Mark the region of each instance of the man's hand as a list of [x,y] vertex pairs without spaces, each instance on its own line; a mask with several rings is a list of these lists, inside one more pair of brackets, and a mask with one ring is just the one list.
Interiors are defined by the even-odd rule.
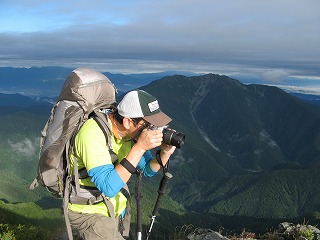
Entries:
[[169,160],[170,157],[174,152],[176,148],[175,146],[170,145],[163,143],[162,142],[161,147],[160,155],[163,165],[167,165],[166,164]]
[[161,145],[162,141],[163,135],[161,130],[150,130],[146,129],[144,130],[143,130],[138,139],[135,145],[139,146],[141,148],[146,151],[152,149]]

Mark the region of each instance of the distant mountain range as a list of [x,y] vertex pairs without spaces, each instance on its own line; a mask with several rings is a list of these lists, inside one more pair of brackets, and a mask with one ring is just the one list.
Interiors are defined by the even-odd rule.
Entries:
[[48,97],[30,97],[19,94],[6,94],[0,93],[0,116],[18,112],[20,111],[24,111],[37,114],[42,114],[47,113],[49,112],[52,105],[55,100],[55,97],[52,98]]
[[[14,94],[16,93],[28,96],[44,98],[51,102],[57,98],[64,81],[73,69],[71,68],[53,66],[51,67],[38,67],[24,68],[0,67],[0,93]],[[201,75],[192,72],[174,71],[164,71],[166,72],[150,73],[127,74],[103,72],[116,86],[120,94],[139,87],[147,85],[153,81],[164,77],[177,75],[190,76],[199,76]],[[291,92],[289,93],[307,102],[320,105],[320,96],[318,95],[306,94]],[[243,80],[247,86],[251,80],[244,80]]]
[[[182,149],[177,150],[170,162],[169,169],[174,176],[170,183],[170,195],[172,199],[183,206],[187,213],[198,213],[197,217],[185,219],[191,223],[204,225],[213,229],[219,225],[230,229],[243,227],[264,228],[278,220],[309,216],[320,209],[319,173],[320,167],[320,111],[317,105],[308,103],[276,87],[253,84],[246,85],[230,77],[211,74],[200,76],[172,75],[155,80],[141,87],[158,98],[162,110],[168,114],[173,120],[169,127],[186,134],[186,141]],[[0,144],[0,155],[3,169],[8,169],[15,174],[23,174],[26,178],[31,179],[30,172],[12,170],[12,161],[8,159],[10,146],[18,148],[17,142],[24,142],[27,147],[35,146],[24,140],[37,138],[49,114],[52,105],[40,98],[31,98],[27,96],[0,94],[0,129],[2,137]],[[214,219],[215,226],[211,226],[205,219]],[[33,169],[28,160],[23,162],[28,165],[28,169]],[[34,111],[36,105],[38,110]]]
[[[4,67],[0,67],[0,92],[5,93],[19,93],[23,95],[34,96],[48,96],[53,97],[58,95],[66,78],[71,72],[73,68],[57,67],[40,67],[22,68]],[[108,72],[103,72],[115,85],[120,92],[125,92],[148,84],[152,81],[163,77],[178,74],[182,74],[188,76],[193,76],[197,74],[189,72],[167,71],[166,72],[154,73],[130,74],[115,74]]]
[[292,95],[297,97],[303,100],[312,104],[319,105],[320,105],[320,96],[318,95],[308,94],[294,93],[295,92],[291,93]]

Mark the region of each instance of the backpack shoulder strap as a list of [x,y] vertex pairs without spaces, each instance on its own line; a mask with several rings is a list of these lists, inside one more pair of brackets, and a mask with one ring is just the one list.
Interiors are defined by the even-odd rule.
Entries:
[[112,146],[111,135],[111,130],[109,125],[108,122],[106,115],[102,113],[99,111],[94,111],[94,115],[93,113],[92,117],[97,123],[103,132],[106,138],[106,142],[110,150],[114,149],[113,148]]
[[[115,159],[112,159],[114,166],[117,162],[117,157],[115,153],[113,151],[111,137],[111,131],[106,115],[98,111],[95,111],[92,117],[94,118],[94,119],[100,127],[104,134],[106,138],[107,145],[109,146],[110,155],[115,157]],[[121,190],[122,194],[127,198],[127,210],[125,215],[124,222],[122,222],[123,225],[121,230],[121,234],[125,237],[128,237],[129,235],[131,216],[131,200],[130,193],[127,183]],[[107,200],[105,202],[109,210],[109,212],[113,212],[113,205]],[[122,217],[121,220],[122,221]]]

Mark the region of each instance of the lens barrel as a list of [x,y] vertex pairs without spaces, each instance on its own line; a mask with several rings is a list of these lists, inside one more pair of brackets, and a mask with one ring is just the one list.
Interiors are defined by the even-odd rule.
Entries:
[[181,148],[184,143],[185,139],[185,135],[182,133],[177,132],[169,128],[164,128],[162,132],[163,134],[163,142],[169,145],[176,146],[177,148]]

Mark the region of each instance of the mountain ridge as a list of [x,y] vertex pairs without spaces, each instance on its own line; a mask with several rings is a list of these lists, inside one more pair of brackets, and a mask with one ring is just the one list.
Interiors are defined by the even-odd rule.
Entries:
[[[192,118],[196,120],[197,125],[201,128],[209,130],[212,142],[221,142],[221,136],[236,137],[237,134],[250,133],[260,127],[260,132],[257,137],[262,141],[269,136],[260,136],[263,130],[272,137],[273,136],[280,144],[285,145],[285,141],[281,137],[289,139],[293,138],[293,135],[300,134],[297,138],[304,134],[308,135],[312,132],[319,132],[319,112],[318,108],[306,103],[278,88],[274,87],[254,84],[248,85],[241,84],[239,81],[230,79],[227,77],[219,77],[219,75],[206,75],[202,78],[211,78],[212,91],[202,98],[202,108],[193,110]],[[290,123],[295,126],[283,126],[278,127],[278,121]],[[295,149],[284,149],[288,159],[293,156],[287,153]],[[227,125],[227,120],[236,122],[239,124],[233,124]],[[292,128],[296,130],[291,132],[289,137],[284,133],[289,132]],[[205,85],[205,90],[209,91],[209,85]],[[306,123],[299,123],[300,120],[309,121]],[[310,145],[316,144],[314,148],[318,148],[319,142]],[[196,77],[188,79],[200,79],[203,77]],[[185,82],[187,78],[179,80]],[[221,144],[216,145],[221,149]],[[317,150],[315,155],[320,155]],[[215,79],[212,78],[219,78],[220,82]],[[218,114],[212,114],[215,110]],[[313,134],[316,140],[317,134]],[[303,125],[304,129],[299,130]],[[200,91],[203,86],[199,86]],[[232,134],[227,132],[232,130]],[[271,146],[276,143],[271,142]],[[243,124],[244,129],[240,128]],[[286,116],[293,117],[290,119]],[[240,127],[239,123],[242,123]]]

